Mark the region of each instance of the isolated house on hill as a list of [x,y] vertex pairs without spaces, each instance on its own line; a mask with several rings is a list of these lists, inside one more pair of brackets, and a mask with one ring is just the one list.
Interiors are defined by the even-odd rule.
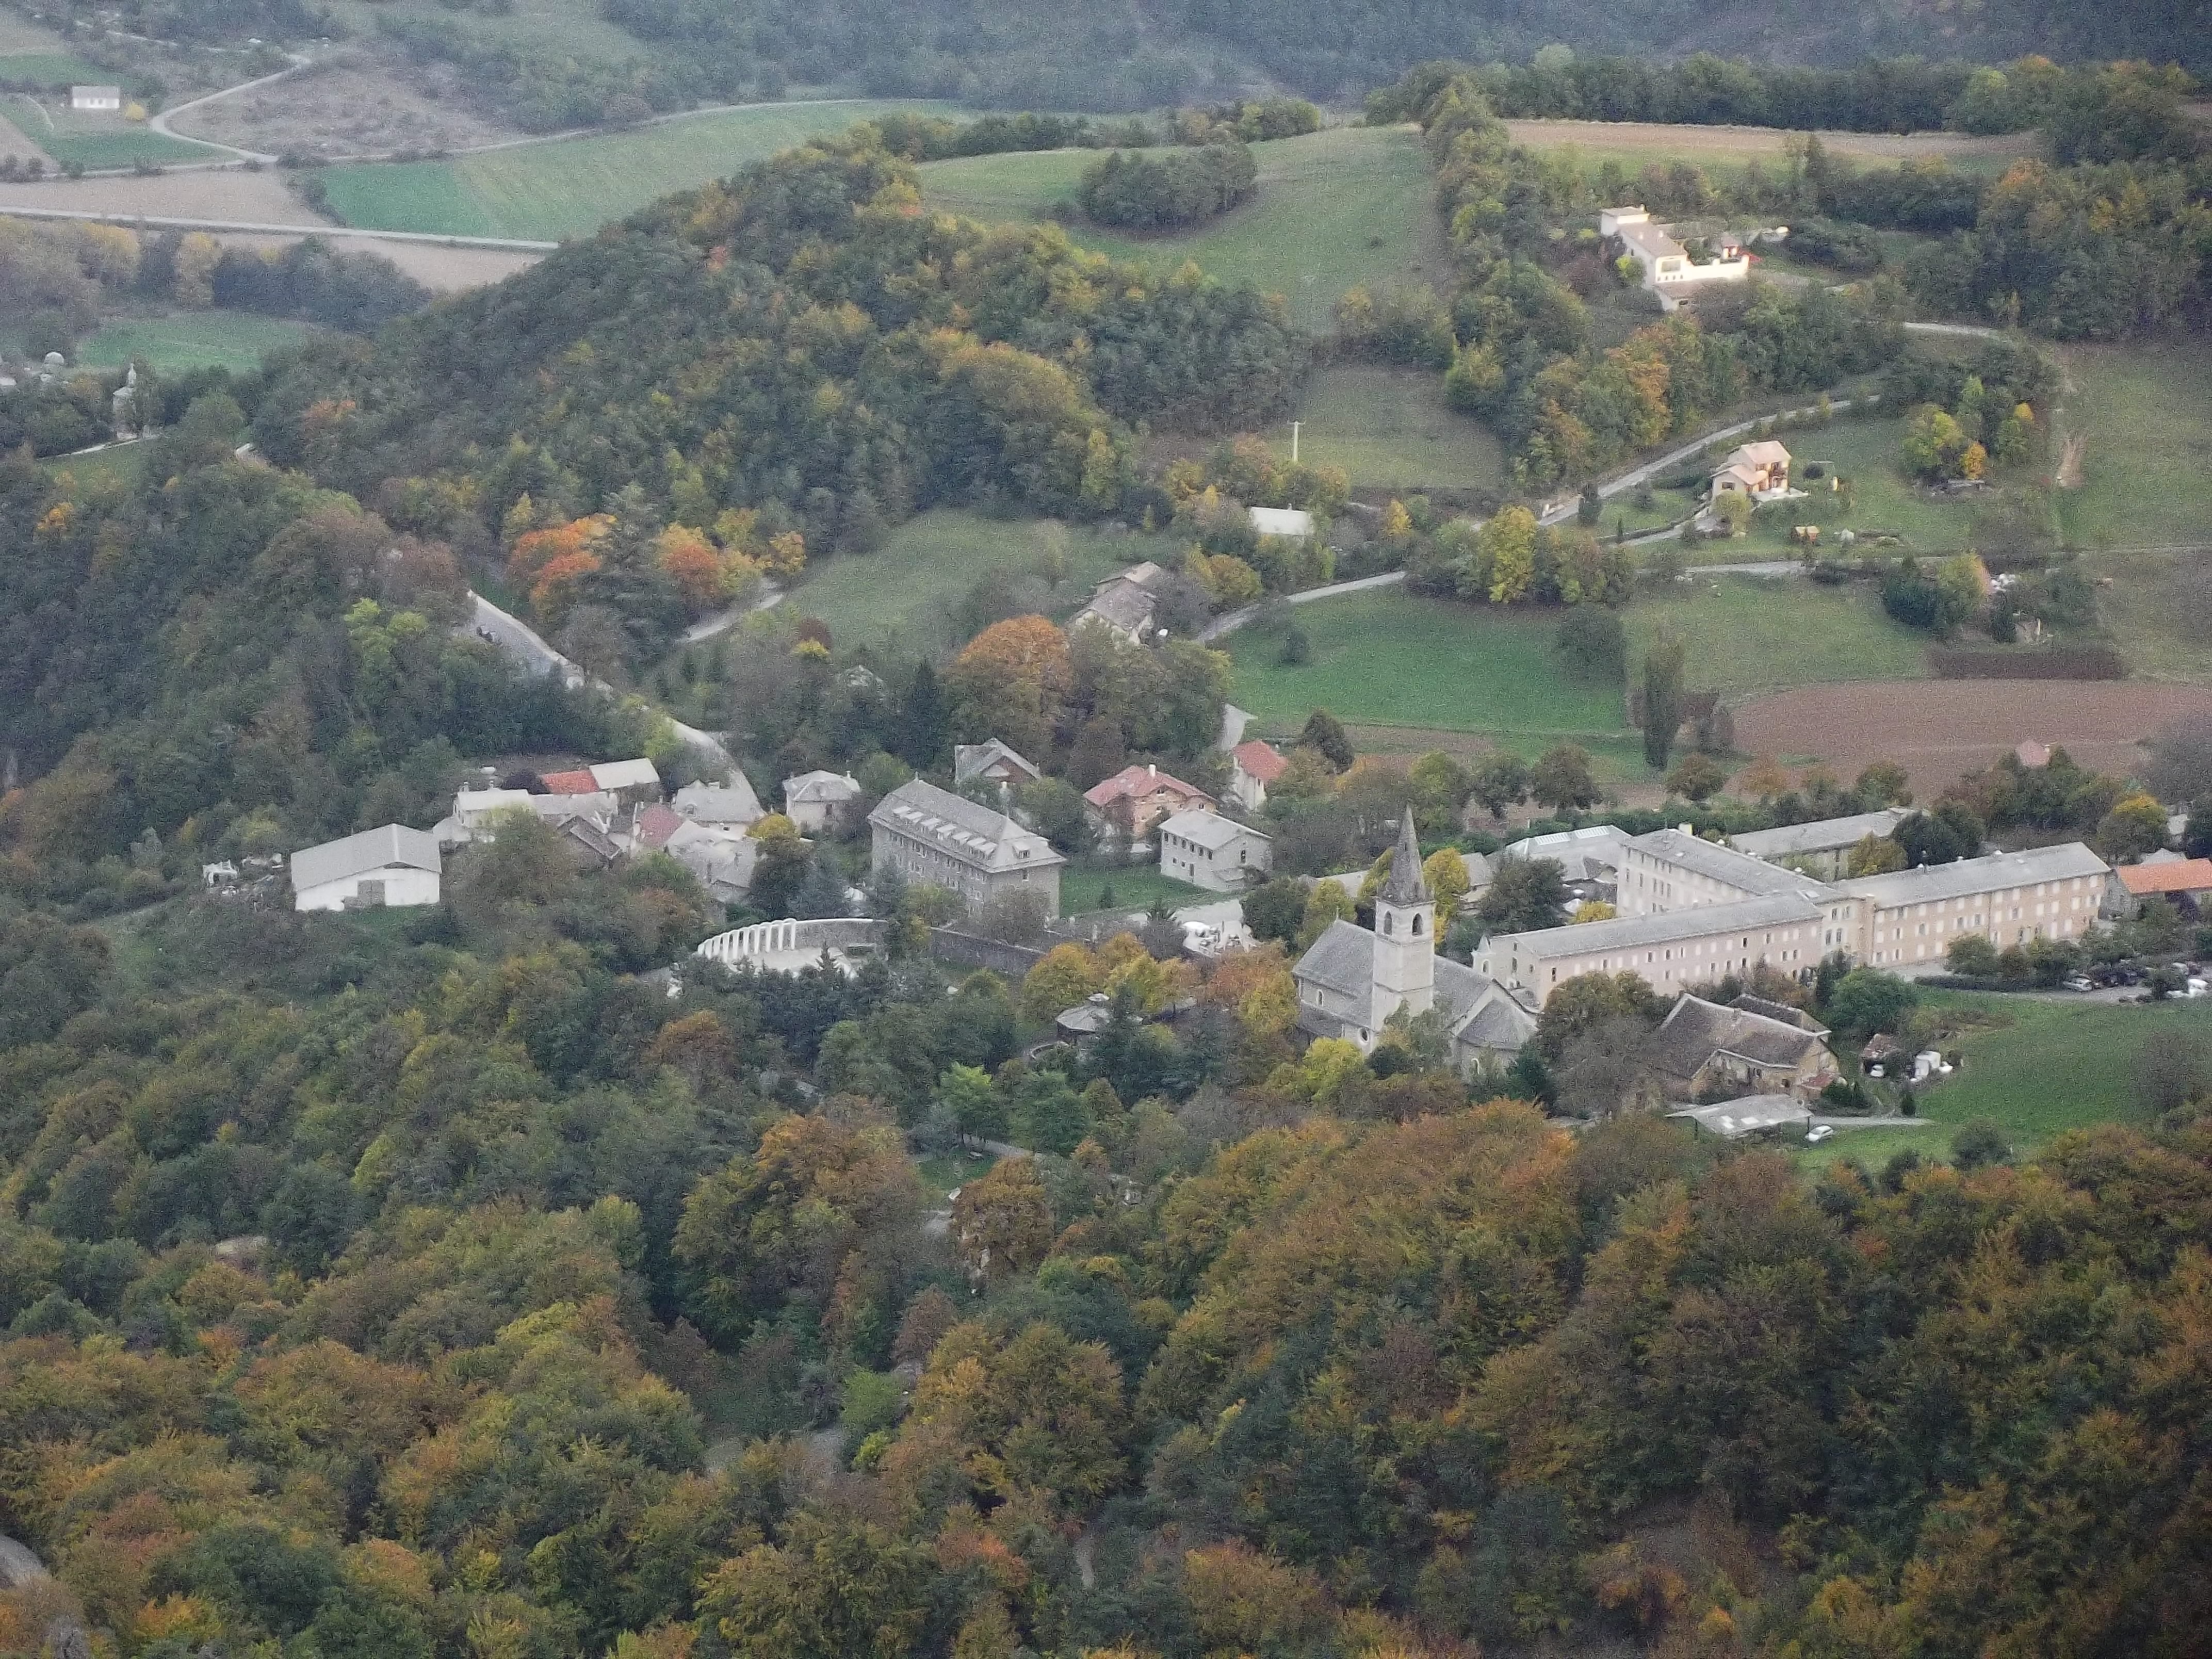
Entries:
[[1718,282],[1741,282],[1748,277],[1751,261],[1747,252],[1731,239],[1723,239],[1710,257],[1699,258],[1670,233],[1671,228],[1653,222],[1648,211],[1639,205],[1606,209],[1599,216],[1599,232],[1601,237],[1619,239],[1626,255],[1639,268],[1641,286],[1656,296],[1663,311],[1672,312],[1699,285]]
[[117,85],[82,84],[71,86],[70,92],[70,107],[73,112],[118,112],[123,106],[122,89]]
[[1769,440],[1739,446],[1726,456],[1711,475],[1711,493],[1714,500],[1729,494],[1741,495],[1754,501],[1771,501],[1787,495],[1790,489],[1790,453],[1782,443]]

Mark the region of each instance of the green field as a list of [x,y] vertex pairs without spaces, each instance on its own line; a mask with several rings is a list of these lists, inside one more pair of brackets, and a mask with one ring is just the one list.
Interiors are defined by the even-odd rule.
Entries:
[[[1431,178],[1417,135],[1409,129],[1343,128],[1255,145],[1260,183],[1255,200],[1199,229],[1173,235],[1135,240],[1079,223],[1070,232],[1081,245],[1169,270],[1190,258],[1212,275],[1285,295],[1299,325],[1316,333],[1329,331],[1336,300],[1352,286],[1424,280],[1442,290],[1450,286],[1450,273],[1433,214]],[[1064,151],[969,158],[927,164],[921,169],[926,198],[933,206],[986,220],[1043,219],[1055,203],[1072,202],[1078,177],[1098,156],[1096,151]]]
[[[994,571],[1030,575],[1048,550],[1048,521],[995,520],[963,510],[939,509],[919,515],[894,530],[884,546],[872,555],[830,558],[812,568],[786,602],[796,613],[817,617],[828,625],[839,650],[862,645],[893,647],[897,654],[961,644],[952,612],[980,579]],[[1078,609],[1097,579],[1146,558],[1179,562],[1181,541],[1170,536],[1113,535],[1092,527],[1068,526],[1066,538],[1068,573],[1055,588],[1040,581],[1032,596],[1055,615]]]
[[314,331],[302,323],[234,312],[212,311],[112,320],[80,346],[80,362],[90,366],[119,366],[134,360],[170,371],[217,366],[241,372],[258,367],[267,352],[297,342]]
[[[1412,491],[1423,489],[1504,489],[1509,481],[1503,446],[1487,427],[1445,406],[1440,376],[1421,371],[1340,364],[1310,375],[1298,407],[1300,459],[1309,464],[1341,466],[1355,488]],[[1290,450],[1290,433],[1284,428],[1270,431],[1273,448],[1287,459]]]
[[1824,1163],[1837,1156],[1852,1156],[1874,1170],[1901,1146],[1915,1146],[1926,1157],[1947,1155],[1953,1132],[1969,1121],[1985,1117],[2006,1127],[2016,1154],[2024,1155],[2066,1130],[2105,1121],[2144,1124],[2148,1115],[2134,1094],[2133,1064],[2142,1042],[2155,1030],[2185,1029],[2212,1036],[2212,1007],[2202,1001],[2131,1006],[1935,992],[1925,998],[1932,1008],[1979,1012],[2008,1023],[1972,1032],[1943,1047],[1960,1053],[1960,1068],[1953,1078],[1920,1094],[1916,1105],[1930,1128],[1850,1130],[1803,1154],[1808,1162]]
[[142,161],[157,163],[207,160],[213,152],[205,147],[151,131],[143,125],[122,122],[114,116],[77,113],[21,95],[9,97],[0,106],[0,112],[57,162],[65,166],[74,162],[89,170],[126,167]]
[[2068,346],[2059,352],[2070,384],[2063,392],[2060,430],[2084,437],[2081,488],[2058,491],[2058,516],[2066,544],[2088,550],[2112,545],[2212,543],[2212,499],[2203,486],[2212,459],[2212,343],[2200,335],[2177,335],[2131,346]]
[[94,454],[52,458],[40,464],[52,474],[69,473],[82,485],[97,480],[111,478],[128,483],[137,477],[140,463],[140,450],[137,445],[126,445],[106,449]]
[[919,108],[945,112],[953,106],[916,101],[852,100],[765,106],[697,115],[628,131],[522,145],[441,161],[337,166],[322,171],[331,207],[345,223],[365,228],[546,240],[584,235],[662,197],[729,174],[744,164],[889,111]]
[[1081,915],[1105,908],[1101,894],[1110,884],[1115,908],[1149,908],[1156,899],[1164,899],[1171,908],[1220,900],[1223,896],[1164,876],[1155,866],[1137,865],[1115,866],[1071,866],[1062,871],[1060,884],[1061,914],[1070,915]]
[[1877,594],[1865,583],[1828,587],[1795,576],[1777,578],[1725,574],[1695,577],[1660,598],[1639,598],[1622,612],[1630,638],[1632,665],[1639,661],[1662,625],[1674,629],[1686,642],[1690,685],[1741,696],[1802,684],[1923,677],[1927,636],[1893,622],[1881,611]]
[[109,82],[113,74],[68,52],[19,52],[0,55],[0,82],[58,89],[78,83]]
[[1563,673],[1553,644],[1558,611],[1489,610],[1384,589],[1299,606],[1293,615],[1311,645],[1310,660],[1295,667],[1280,663],[1280,640],[1248,629],[1225,641],[1237,664],[1231,700],[1253,712],[1267,732],[1294,732],[1314,708],[1326,708],[1350,724],[1553,738],[1619,734],[1625,726],[1620,688],[1578,683]]

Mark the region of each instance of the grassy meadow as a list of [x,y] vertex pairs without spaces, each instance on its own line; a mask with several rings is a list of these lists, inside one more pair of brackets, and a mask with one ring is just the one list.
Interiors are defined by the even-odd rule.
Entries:
[[0,82],[64,90],[74,83],[100,83],[110,81],[113,74],[67,52],[11,52],[0,54]]
[[322,172],[331,207],[346,223],[363,228],[547,240],[584,235],[669,193],[727,175],[743,165],[894,109],[946,109],[919,100],[852,100],[774,105],[705,113],[626,131],[520,145],[439,161],[335,166]]
[[2212,543],[2212,501],[2203,484],[2212,459],[2212,343],[2200,335],[2178,334],[2153,342],[2123,346],[2071,345],[2057,349],[2068,378],[2058,423],[2061,432],[2084,437],[2081,488],[2057,491],[2057,514],[2065,544],[2092,550],[2102,546]]
[[1873,1170],[1905,1146],[1917,1148],[1924,1158],[1948,1156],[1953,1133],[1967,1121],[1986,1118],[2004,1127],[2016,1155],[2027,1155],[2057,1134],[2099,1122],[2146,1123],[2149,1115],[2134,1093],[2134,1060],[2146,1040],[2160,1030],[2185,1031],[2212,1038],[2212,1007],[2200,1000],[2139,1006],[1931,991],[1924,1005],[1978,1024],[1943,1047],[1958,1050],[1961,1060],[1954,1077],[1919,1094],[1916,1108],[1929,1128],[1849,1130],[1800,1156],[1811,1164],[1852,1156]]
[[1035,582],[1034,599],[1054,614],[1063,616],[1079,607],[1097,580],[1115,570],[1147,558],[1172,562],[1179,557],[1181,542],[1170,536],[1115,535],[1082,526],[1065,528],[1067,574],[1055,588],[1036,577],[1036,568],[1050,550],[1053,527],[1048,521],[992,520],[966,510],[939,509],[917,515],[893,531],[884,547],[868,556],[834,557],[811,568],[785,603],[799,613],[825,622],[839,649],[862,645],[894,647],[900,654],[962,643],[952,614],[980,579],[996,572]]
[[214,152],[202,145],[169,137],[112,115],[76,112],[27,96],[15,95],[0,101],[0,112],[59,165],[76,163],[89,170],[126,167],[140,161],[160,163],[207,160]]
[[82,343],[78,353],[81,362],[94,367],[118,367],[134,360],[169,372],[216,366],[240,372],[257,368],[267,353],[297,342],[313,331],[307,324],[231,311],[207,311],[153,317],[114,319]]
[[1559,617],[1555,611],[1492,610],[1410,595],[1393,587],[1300,606],[1292,614],[1311,646],[1309,661],[1295,666],[1281,663],[1281,638],[1247,629],[1224,641],[1236,664],[1231,700],[1255,714],[1265,732],[1292,733],[1315,708],[1327,708],[1348,724],[1531,737],[1547,740],[1617,734],[1625,727],[1625,708],[1620,687],[1578,682],[1565,673],[1553,644]]
[[[1443,402],[1441,377],[1426,372],[1347,363],[1325,368],[1310,375],[1299,401],[1299,456],[1305,463],[1341,466],[1355,488],[1411,491],[1425,489],[1504,489],[1510,483],[1503,446],[1487,426],[1449,409]],[[1290,454],[1290,434],[1285,426],[1270,431],[1271,446],[1286,459]]]
[[1061,914],[1073,916],[1107,908],[1104,894],[1110,888],[1114,908],[1150,908],[1156,899],[1164,900],[1171,908],[1218,900],[1224,896],[1163,875],[1156,866],[1139,865],[1127,866],[1071,866],[1061,872]]
[[1923,678],[1927,635],[1895,623],[1881,610],[1878,596],[1868,584],[1824,586],[1797,577],[1766,578],[1739,574],[1698,575],[1659,596],[1641,595],[1623,611],[1632,666],[1662,629],[1672,629],[1686,642],[1689,684],[1738,697],[1804,684]]
[[[1442,289],[1450,278],[1434,215],[1431,178],[1416,134],[1409,129],[1341,128],[1253,146],[1259,166],[1259,191],[1247,204],[1193,231],[1137,239],[1076,222],[1069,231],[1079,244],[1170,270],[1188,258],[1226,282],[1245,281],[1285,297],[1299,325],[1318,333],[1330,330],[1336,300],[1350,287],[1425,280]],[[926,201],[946,210],[989,220],[1042,219],[1060,203],[1072,203],[1078,179],[1100,152],[1081,150],[964,158],[927,164],[921,168]]]

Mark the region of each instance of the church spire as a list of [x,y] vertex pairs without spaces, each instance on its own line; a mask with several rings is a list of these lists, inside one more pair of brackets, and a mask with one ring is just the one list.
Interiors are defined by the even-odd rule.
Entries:
[[1390,872],[1382,897],[1393,903],[1411,905],[1428,902],[1432,897],[1425,882],[1412,810],[1409,805],[1405,810]]

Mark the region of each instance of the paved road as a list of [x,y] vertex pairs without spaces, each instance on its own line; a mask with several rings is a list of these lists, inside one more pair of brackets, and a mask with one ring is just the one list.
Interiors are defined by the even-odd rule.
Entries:
[[[490,640],[534,674],[558,673],[566,685],[575,687],[588,684],[613,694],[617,689],[591,677],[542,639],[532,629],[472,590],[472,630]],[[703,751],[726,767],[734,767],[734,759],[720,738],[677,720],[661,711],[678,735],[687,744]]]
[[1809,1120],[1809,1127],[1844,1130],[1868,1127],[1928,1127],[1928,1120],[1889,1114],[1889,1115],[1814,1116]]
[[[1598,484],[1597,492],[1602,501],[1645,483],[1663,472],[1695,456],[1717,441],[1751,430],[1767,421],[1794,416],[1809,416],[1815,412],[1818,405],[1808,405],[1775,416],[1761,416],[1715,428],[1650,461],[1643,463]],[[1540,515],[1540,523],[1549,526],[1565,523],[1575,516],[1577,502],[1571,498]],[[1839,398],[1831,401],[1831,410],[1840,412],[1853,406],[1853,399]]]
[[[1328,585],[1281,597],[1287,604],[1297,605],[1401,583],[1406,574],[1401,570]],[[1264,605],[1254,604],[1224,614],[1212,620],[1195,635],[1200,642],[1209,643],[1242,628],[1257,617]]]

